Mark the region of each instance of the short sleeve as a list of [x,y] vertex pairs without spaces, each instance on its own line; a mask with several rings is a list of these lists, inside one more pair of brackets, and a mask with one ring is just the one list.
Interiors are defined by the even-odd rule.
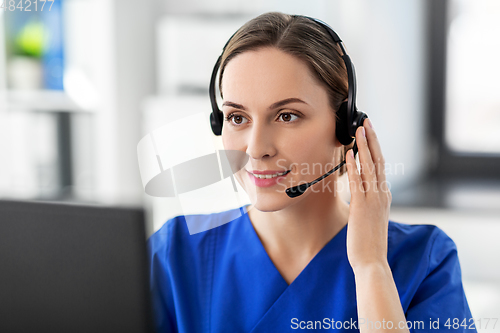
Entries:
[[464,332],[471,333],[476,331],[463,287],[460,265],[456,246],[453,240],[440,229],[435,227],[431,247],[429,252],[427,274],[417,290],[409,305],[406,315],[407,322],[411,332],[427,331],[438,332]]
[[164,333],[177,332],[175,321],[174,305],[173,294],[171,284],[171,280],[167,262],[169,251],[169,247],[168,236],[170,235],[166,229],[167,225],[150,237],[147,242],[150,272],[150,289],[152,305],[153,317],[156,330],[156,333]]

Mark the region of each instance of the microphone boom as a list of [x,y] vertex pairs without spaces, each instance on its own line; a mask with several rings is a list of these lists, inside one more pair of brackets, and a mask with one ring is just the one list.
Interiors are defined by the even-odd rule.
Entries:
[[[289,188],[285,190],[286,194],[291,198],[293,198],[297,197],[301,195],[311,186],[322,180],[328,176],[330,175],[341,167],[346,163],[346,160],[344,160],[334,168],[328,172],[309,183],[302,184]],[[356,156],[357,151],[358,151],[356,142],[355,141],[353,148],[354,156]]]

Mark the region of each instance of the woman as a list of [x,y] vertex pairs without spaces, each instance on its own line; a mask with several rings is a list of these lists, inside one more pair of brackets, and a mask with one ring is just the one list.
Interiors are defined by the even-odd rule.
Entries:
[[[340,47],[321,25],[308,18],[268,12],[248,22],[235,33],[226,46],[221,59],[219,79],[223,117],[222,138],[225,149],[246,152],[249,161],[234,176],[249,195],[252,205],[240,208],[244,215],[231,222],[198,234],[189,235],[183,215],[172,219],[150,238],[151,282],[155,318],[159,332],[281,332],[302,329],[347,329],[364,332],[429,330],[436,331],[453,329],[475,331],[462,285],[460,268],[455,244],[442,230],[431,225],[407,225],[389,221],[391,197],[384,174],[384,160],[375,130],[367,118],[355,132],[358,147],[361,170],[357,170],[351,146],[342,145],[336,135],[339,114],[348,96],[347,74]],[[345,159],[346,167],[310,187],[303,195],[291,199],[284,190],[320,177]],[[351,200],[348,205],[338,194],[338,176],[348,173]],[[229,212],[201,216],[207,220],[223,220]]]

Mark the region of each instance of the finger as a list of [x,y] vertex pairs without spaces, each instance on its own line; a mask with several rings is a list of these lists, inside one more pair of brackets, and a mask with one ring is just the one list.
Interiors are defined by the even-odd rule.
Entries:
[[365,128],[368,145],[371,153],[373,162],[375,166],[376,174],[378,185],[381,190],[388,190],[385,172],[385,160],[383,156],[379,140],[368,118],[364,122],[364,128]]
[[358,146],[360,165],[360,171],[361,177],[363,181],[365,190],[369,191],[371,189],[377,190],[377,179],[375,167],[368,144],[367,138],[363,135],[363,131],[364,127],[360,126],[356,132],[356,141]]
[[352,203],[352,198],[361,196],[362,194],[364,197],[364,191],[362,187],[362,180],[360,175],[358,171],[355,159],[352,155],[353,149],[348,149],[346,156],[346,163],[350,190],[351,194],[351,201]]

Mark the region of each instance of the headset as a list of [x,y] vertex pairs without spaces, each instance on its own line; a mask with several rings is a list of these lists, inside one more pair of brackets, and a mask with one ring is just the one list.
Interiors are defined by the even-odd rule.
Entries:
[[[336,136],[340,143],[344,145],[348,145],[354,140],[353,152],[355,157],[358,149],[355,139],[355,134],[358,127],[362,126],[364,121],[368,116],[364,113],[357,110],[356,103],[356,83],[355,70],[350,58],[346,52],[342,41],[339,37],[329,25],[322,21],[311,17],[300,15],[292,15],[292,17],[302,17],[311,20],[325,29],[332,38],[335,43],[338,44],[343,54],[341,56],[345,64],[348,76],[348,96],[347,100],[341,104],[337,113],[338,118],[336,125]],[[216,77],[221,63],[222,56],[229,42],[236,33],[236,31],[226,43],[213,69],[209,88],[209,92],[212,109],[210,117],[211,127],[213,132],[216,136],[220,136],[222,132],[223,120],[224,120],[223,113],[218,107],[216,99],[215,86]],[[290,198],[298,197],[305,192],[308,188],[331,174],[344,165],[346,161],[344,160],[333,169],[311,182],[289,188],[285,191]]]

